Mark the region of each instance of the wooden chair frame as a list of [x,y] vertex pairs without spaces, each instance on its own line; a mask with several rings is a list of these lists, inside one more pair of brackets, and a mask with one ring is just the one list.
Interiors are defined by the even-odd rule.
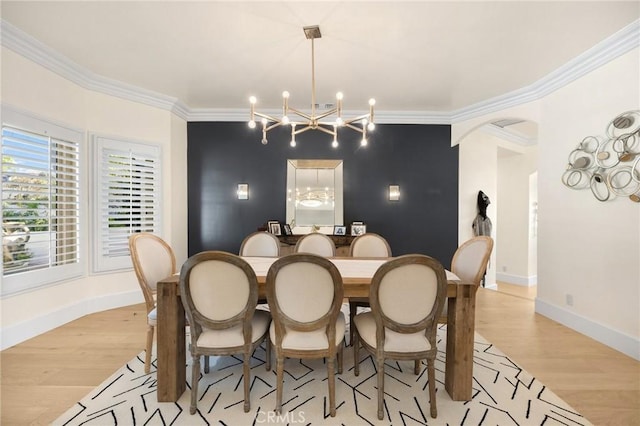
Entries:
[[[194,414],[197,407],[198,384],[200,373],[200,356],[223,355],[243,354],[244,409],[245,413],[250,410],[250,358],[255,349],[266,339],[266,370],[270,371],[271,361],[270,355],[271,349],[268,337],[269,327],[265,333],[253,343],[252,340],[252,322],[258,299],[258,283],[255,273],[250,265],[237,255],[220,251],[205,251],[192,256],[186,261],[181,270],[180,279],[180,294],[191,328],[191,336],[190,351],[192,355],[192,376],[190,413]],[[204,315],[196,307],[190,292],[191,278],[191,272],[197,265],[209,261],[222,261],[235,266],[242,270],[246,276],[249,283],[249,293],[245,307],[235,316],[222,320],[213,320]],[[224,330],[238,325],[242,326],[244,345],[222,348],[198,347],[198,339],[204,327],[214,330]]]
[[[437,329],[437,319],[442,311],[447,290],[447,281],[444,268],[440,262],[430,257],[422,255],[405,255],[394,259],[380,266],[372,280],[370,291],[370,302],[376,325],[376,348],[372,347],[360,338],[358,330],[355,326],[354,345],[354,375],[359,376],[359,348],[360,344],[375,357],[377,369],[378,401],[378,419],[383,420],[384,382],[384,362],[387,358],[399,360],[414,360],[414,373],[419,375],[420,365],[420,360],[426,359],[428,376],[431,417],[437,418],[437,411],[435,389],[435,360],[437,353],[436,339]],[[428,315],[421,320],[413,324],[401,324],[387,317],[381,307],[379,297],[380,286],[386,274],[395,269],[414,264],[423,265],[431,269],[435,272],[437,280],[437,289],[435,301]],[[431,348],[427,351],[413,352],[388,352],[384,351],[385,339],[385,328],[403,334],[416,333],[423,330]]]
[[[144,239],[149,239],[155,242],[166,250],[170,257],[171,261],[171,274],[177,273],[175,255],[169,244],[159,237],[150,233],[137,233],[131,235],[128,242],[130,254],[137,279],[144,296],[147,315],[156,307],[156,291],[148,281],[144,273],[140,254],[137,247],[139,240]],[[155,326],[150,324],[147,317],[147,328],[145,352],[145,365],[144,369],[145,373],[150,373],[151,355],[155,330]]]
[[[282,406],[284,358],[327,358],[327,363],[330,411],[332,417],[336,415],[335,400],[335,382],[334,373],[336,356],[338,360],[338,374],[342,374],[342,339],[339,345],[335,345],[336,337],[336,322],[341,309],[344,294],[343,289],[342,278],[338,270],[332,262],[320,256],[307,253],[294,253],[279,259],[271,266],[267,274],[266,282],[267,288],[267,298],[272,315],[272,324],[275,328],[275,342],[271,342],[275,346],[277,379],[276,402],[275,413],[280,414]],[[289,265],[301,262],[311,263],[319,266],[328,271],[333,282],[334,293],[332,303],[329,310],[321,317],[312,322],[299,322],[287,316],[282,310],[276,294],[277,278],[281,270]],[[327,350],[310,350],[288,349],[281,347],[286,328],[296,331],[309,332],[324,329],[329,343]],[[300,284],[304,286],[304,277],[301,277]],[[301,290],[301,295],[305,294]]]

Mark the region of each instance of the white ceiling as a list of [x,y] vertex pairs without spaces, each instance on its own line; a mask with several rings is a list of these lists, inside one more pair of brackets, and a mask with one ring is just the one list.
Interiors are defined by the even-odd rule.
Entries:
[[93,74],[175,98],[191,109],[223,108],[248,110],[248,96],[258,96],[258,109],[280,108],[282,90],[291,92],[290,106],[306,110],[311,102],[311,42],[304,37],[303,26],[319,24],[323,37],[315,41],[317,103],[333,103],[336,91],[344,92],[344,110],[365,111],[369,97],[376,97],[378,111],[454,111],[531,85],[640,17],[640,1],[586,1],[493,1],[332,2],[146,1],[5,1],[1,2],[2,19],[39,40]]

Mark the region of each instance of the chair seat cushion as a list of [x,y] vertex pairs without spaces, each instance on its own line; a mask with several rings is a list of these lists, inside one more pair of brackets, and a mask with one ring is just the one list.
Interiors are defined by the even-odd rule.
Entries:
[[[244,345],[244,340],[242,330],[242,325],[222,330],[215,330],[203,328],[202,332],[198,338],[197,343],[198,347],[215,348],[224,348],[240,346]],[[252,319],[252,343],[257,342],[266,332],[269,326],[271,318],[270,313],[262,310],[256,310]]]
[[157,325],[157,307],[153,307],[155,308],[149,312],[147,318],[148,325],[155,326]]
[[[384,352],[419,352],[431,350],[431,346],[425,335],[424,330],[416,333],[406,334],[395,332],[386,328],[385,333],[385,339]],[[366,312],[355,316],[354,323],[361,338],[365,342],[371,347],[376,348],[376,323],[372,312]]]
[[[287,328],[283,338],[282,345],[283,349],[304,350],[320,350],[327,349],[328,345],[326,333],[324,329],[311,332],[304,332],[291,330]],[[343,341],[346,327],[345,315],[341,311],[336,321],[336,338],[335,345],[338,346]],[[275,324],[272,323],[270,329],[270,338],[274,345],[276,341],[275,336]]]

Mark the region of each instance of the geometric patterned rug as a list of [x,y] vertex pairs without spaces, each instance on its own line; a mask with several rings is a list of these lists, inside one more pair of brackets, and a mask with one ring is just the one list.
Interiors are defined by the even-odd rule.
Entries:
[[413,362],[387,361],[385,365],[385,416],[383,421],[377,420],[377,392],[375,363],[366,351],[361,350],[360,377],[353,375],[353,352],[350,346],[344,348],[344,369],[341,375],[336,374],[336,417],[329,417],[326,365],[323,360],[285,359],[285,366],[282,414],[278,417],[274,414],[276,381],[275,371],[266,371],[264,365],[264,348],[258,348],[252,358],[251,381],[251,411],[245,414],[243,409],[242,357],[211,357],[209,374],[203,373],[199,383],[198,411],[193,415],[189,415],[190,393],[190,355],[187,355],[187,390],[176,403],[158,403],[156,396],[156,376],[154,367],[149,374],[144,374],[144,351],[129,362],[55,421],[53,425],[262,425],[443,425],[591,425],[588,421],[541,383],[479,335],[475,334],[473,399],[465,402],[452,401],[444,387],[446,328],[443,324],[438,331],[439,353],[436,362],[436,378],[438,418],[432,419],[429,413],[426,361],[419,375],[413,375]]

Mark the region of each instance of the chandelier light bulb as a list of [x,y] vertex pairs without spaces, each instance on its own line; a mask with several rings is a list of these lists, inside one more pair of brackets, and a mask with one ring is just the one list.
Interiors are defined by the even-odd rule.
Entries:
[[291,147],[295,147],[297,143],[296,142],[295,140],[291,140],[290,145]]
[[265,145],[269,142],[268,141],[266,137],[264,137],[261,141],[262,144]]
[[288,99],[290,96],[289,92],[287,91],[283,91],[282,96],[284,99]]
[[250,104],[256,104],[257,100],[255,96],[250,96],[249,99]]
[[367,125],[368,121],[365,117],[364,119],[363,117],[362,122],[363,127]]
[[336,95],[336,99],[338,100],[342,100],[343,98],[343,94],[342,92],[338,92]]
[[265,118],[263,118],[262,117],[261,122],[263,125],[264,126],[266,126],[268,122],[269,121]]
[[290,123],[288,116],[284,115],[281,120],[282,122],[282,124],[286,125]]
[[363,138],[361,141],[361,146],[367,146],[368,143],[366,138]]
[[375,128],[375,124],[373,122],[369,122],[367,126],[367,128],[369,131],[373,131]]
[[256,122],[254,120],[250,120],[248,123],[248,127],[252,129],[254,129],[256,126]]
[[374,106],[376,102],[375,99],[371,98],[369,101],[369,105],[372,106]]
[[333,141],[331,145],[333,148],[337,148],[339,145],[338,141],[337,140],[333,140]]
[[335,122],[336,126],[342,126],[344,123],[343,119],[341,118],[343,117],[337,117]]

